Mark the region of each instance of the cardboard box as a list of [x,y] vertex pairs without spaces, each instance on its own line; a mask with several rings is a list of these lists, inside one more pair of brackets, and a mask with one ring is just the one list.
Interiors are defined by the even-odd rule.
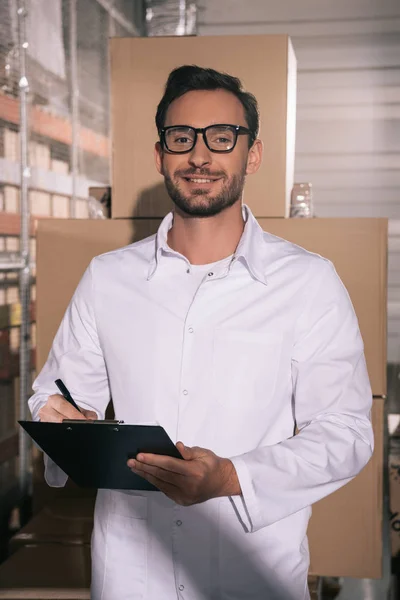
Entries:
[[66,220],[48,219],[38,221],[37,240],[37,275],[36,294],[37,346],[37,370],[41,369],[47,357],[52,341],[75,288],[91,259],[95,256],[141,239],[156,232],[160,219],[148,220],[92,220],[70,219]]
[[79,219],[87,219],[89,215],[89,211],[88,202],[87,200],[77,199],[76,200],[76,212],[75,217]]
[[261,114],[261,139],[265,140],[264,161],[258,173],[247,178],[245,200],[257,217],[289,217],[290,196],[293,185],[296,107],[296,60],[290,40],[287,35],[253,35],[248,36],[224,36],[133,38],[116,38],[110,39],[113,148],[113,185],[112,218],[149,217],[162,217],[170,210],[171,202],[164,188],[163,180],[154,167],[153,148],[158,136],[154,122],[157,106],[163,94],[166,81],[171,70],[184,64],[195,64],[226,72],[241,79],[245,89],[256,96]]
[[[339,219],[319,218],[315,219],[259,219],[260,225],[266,230],[320,254],[332,260],[349,293],[357,314],[364,343],[369,374],[374,395],[386,395],[387,247],[387,219]],[[37,242],[38,285],[37,290],[38,355],[38,369],[44,364],[59,323],[75,288],[92,257],[143,238],[157,231],[160,219],[138,220],[92,220],[88,221],[66,220],[41,220],[38,225]],[[59,272],[63,272],[63,279],[54,287],[54,281],[59,279]]]
[[46,598],[61,598],[65,600],[80,599],[90,599],[90,547],[86,545],[43,544],[36,546],[26,546],[20,549],[0,565],[0,598],[6,598],[12,600],[19,598],[34,600],[42,600]]
[[396,435],[390,438],[389,457],[389,466],[390,518],[391,553],[397,564],[400,562],[400,438],[397,431]]
[[30,166],[46,170],[50,170],[51,164],[51,154],[50,147],[46,144],[32,140],[29,143],[29,158]]
[[376,218],[319,218],[315,219],[288,219],[284,221],[259,219],[260,225],[266,230],[273,234],[286,239],[331,260],[348,291],[356,312],[364,342],[367,364],[373,395],[386,395],[387,385],[386,379],[387,345],[387,272],[388,220]]
[[51,159],[50,163],[50,167],[52,171],[62,174],[68,175],[69,173],[69,163],[65,161],[56,159]]
[[383,449],[384,421],[384,399],[375,399],[373,403],[372,418],[375,440],[375,447],[372,459],[358,476],[338,491],[313,505],[313,511],[308,530],[308,534],[311,557],[309,572],[321,576],[365,578],[382,578],[383,547],[382,540],[383,505],[383,469],[384,453]]
[[20,150],[19,132],[11,129],[8,127],[2,127],[0,133],[1,156],[8,160],[15,162],[19,162]]
[[44,216],[46,217],[51,216],[51,195],[46,192],[36,190],[32,190],[29,192],[30,206],[31,214],[34,216]]
[[4,211],[7,213],[18,213],[19,211],[20,199],[19,188],[14,186],[6,185],[3,188],[3,193]]
[[90,545],[93,526],[94,498],[89,497],[87,498],[77,498],[59,499],[53,502],[36,515],[15,534],[10,540],[9,549],[11,554],[26,545],[56,543],[71,545]]
[[66,196],[58,195],[54,194],[52,197],[52,216],[56,218],[68,218],[70,210],[70,198]]
[[[21,304],[19,301],[11,304],[0,305],[0,329],[4,329],[10,327],[15,327],[21,325]],[[30,321],[34,321],[35,317],[34,315],[35,311],[35,307],[33,301],[30,304]]]
[[11,304],[18,303],[19,301],[19,288],[16,286],[11,287],[11,286],[6,288],[6,292],[7,304]]
[[20,244],[20,238],[15,236],[8,236],[5,238],[5,248],[7,252],[19,252]]
[[[386,276],[387,254],[387,219],[315,219],[305,220],[275,219],[259,219],[261,226],[266,230],[299,244],[332,260],[350,295],[358,315],[374,394],[386,394]],[[381,524],[382,520],[383,400],[374,400],[373,421],[375,433],[375,450],[374,457],[360,475],[348,485],[315,505],[309,531],[311,555],[311,572],[317,576],[381,577],[382,547]],[[52,341],[67,305],[79,280],[92,257],[143,238],[157,231],[160,220],[95,220],[91,221],[65,220],[41,220],[38,227],[37,323],[38,327],[37,368],[41,368],[46,360]],[[60,281],[59,272],[64,275]]]

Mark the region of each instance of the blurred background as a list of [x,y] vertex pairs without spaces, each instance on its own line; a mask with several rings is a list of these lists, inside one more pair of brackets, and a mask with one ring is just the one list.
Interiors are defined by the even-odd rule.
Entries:
[[[0,527],[0,561],[7,557],[9,539],[30,515],[31,447],[19,438],[17,420],[27,414],[21,399],[29,397],[27,377],[34,377],[36,335],[35,322],[35,224],[39,218],[94,218],[106,215],[98,201],[105,198],[88,189],[111,186],[110,80],[108,46],[109,37],[256,34],[288,33],[291,37],[298,63],[295,182],[311,182],[314,217],[389,217],[388,312],[388,429],[395,433],[400,416],[400,4],[398,0],[205,0],[0,0]],[[387,550],[384,585],[369,582],[341,584],[340,598],[386,598],[390,592],[390,550]],[[21,255],[29,260],[29,268],[22,268]],[[388,549],[390,514],[386,514]],[[266,146],[274,141],[263,139]]]

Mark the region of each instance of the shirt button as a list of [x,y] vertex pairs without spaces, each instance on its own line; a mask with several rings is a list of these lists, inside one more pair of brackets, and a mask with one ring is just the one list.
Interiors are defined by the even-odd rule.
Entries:
[[188,331],[190,332],[188,333],[193,333],[194,331],[195,330],[191,327],[189,327]]
[[179,590],[182,591],[184,590],[184,585],[179,585]]
[[189,267],[186,271],[187,274],[190,274],[190,269]]
[[209,272],[208,275],[210,277],[211,277],[215,274],[213,272]]
[[183,394],[186,395],[188,394],[188,392],[185,388],[185,390],[183,390]]
[[176,523],[177,526],[181,526],[182,525],[182,521],[181,520],[177,520]]

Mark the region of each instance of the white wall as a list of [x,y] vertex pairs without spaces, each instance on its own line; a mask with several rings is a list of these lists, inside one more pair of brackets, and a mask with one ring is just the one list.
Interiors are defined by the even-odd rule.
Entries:
[[295,181],[309,181],[313,183],[315,212],[317,216],[364,217],[386,217],[390,218],[389,253],[389,287],[388,358],[390,362],[400,362],[400,0],[198,0],[198,34],[203,35],[288,33],[292,38],[298,62],[298,95]]

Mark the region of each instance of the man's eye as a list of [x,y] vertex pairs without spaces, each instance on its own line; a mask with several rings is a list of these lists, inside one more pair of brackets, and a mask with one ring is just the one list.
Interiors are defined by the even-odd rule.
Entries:
[[223,137],[219,137],[215,139],[216,143],[224,144],[231,143],[231,140],[229,138]]
[[174,143],[180,144],[184,144],[191,143],[192,141],[190,138],[182,136],[179,137],[174,139]]

